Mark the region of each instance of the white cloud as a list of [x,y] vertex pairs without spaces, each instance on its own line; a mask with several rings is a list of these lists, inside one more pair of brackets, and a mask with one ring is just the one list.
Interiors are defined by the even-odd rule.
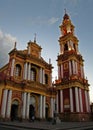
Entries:
[[6,43],[10,43],[10,44],[15,42],[16,40],[17,39],[9,34],[5,34],[5,39]]
[[0,39],[4,38],[3,37],[3,33],[0,29]]
[[49,19],[48,22],[50,24],[54,24],[60,19],[58,18],[53,17]]
[[14,37],[10,34],[4,34],[0,29],[0,67],[2,67],[8,60],[8,55],[9,51],[13,48],[15,41],[17,41],[16,37]]
[[29,23],[31,25],[36,25],[34,24],[38,25],[36,24],[41,25],[51,25],[56,23],[59,19],[60,18],[53,17],[49,18],[43,17],[43,18],[39,16],[35,18],[30,18]]

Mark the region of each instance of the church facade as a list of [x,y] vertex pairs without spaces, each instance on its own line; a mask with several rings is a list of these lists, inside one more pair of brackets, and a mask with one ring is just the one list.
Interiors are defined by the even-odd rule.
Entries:
[[90,107],[89,90],[89,86],[88,81],[85,77],[84,70],[84,61],[82,56],[79,51],[78,44],[79,40],[77,38],[74,33],[74,28],[75,28],[70,19],[69,15],[65,12],[62,23],[60,26],[61,35],[59,38],[59,43],[60,51],[58,57],[57,55],[58,75],[58,79],[56,79],[52,84],[52,71],[53,67],[50,59],[48,64],[43,58],[42,59],[41,52],[42,48],[36,43],[36,39],[34,39],[34,42],[30,41],[27,44],[27,49],[23,50],[17,50],[16,45],[15,43],[14,49],[9,52],[9,60],[8,64],[7,64],[0,69],[0,117],[1,119],[10,120],[22,119],[23,120],[32,120],[33,118],[34,117],[38,119],[44,119],[53,118],[56,112],[58,117],[63,121],[78,121],[89,120],[90,116]]
[[39,119],[44,119],[51,118],[53,117],[55,98],[55,92],[53,88],[52,87],[52,67],[53,69],[50,59],[48,64],[41,56],[41,50],[42,50],[41,46],[38,45],[34,39],[34,42],[29,41],[28,44],[27,49],[25,50],[17,50],[16,47],[16,43],[14,48],[9,54],[9,63],[0,69],[0,115],[2,119],[11,120],[21,119],[26,120],[32,120],[33,117]]
[[61,119],[64,120],[73,120],[71,121],[77,120],[75,121],[89,120],[90,116],[89,117],[90,109],[90,105],[89,90],[89,86],[88,81],[89,80],[85,79],[84,66],[84,61],[82,56],[79,51],[78,44],[79,41],[75,35],[74,31],[74,27],[75,28],[70,19],[69,15],[66,13],[65,12],[62,23],[60,26],[61,35],[59,38],[59,42],[60,50],[59,54],[57,58],[58,72],[58,80],[56,80],[55,84],[57,92],[57,112],[58,112]]

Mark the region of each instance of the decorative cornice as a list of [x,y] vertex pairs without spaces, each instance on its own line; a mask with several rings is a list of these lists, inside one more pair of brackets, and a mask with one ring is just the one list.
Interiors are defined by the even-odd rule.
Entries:
[[72,76],[68,79],[66,78],[67,79],[63,78],[65,79],[56,80],[55,84],[54,84],[58,90],[59,89],[62,88],[63,89],[73,87],[77,87],[75,86],[82,88],[82,89],[86,89],[89,90],[89,87],[88,80],[80,78],[81,77],[75,76],[74,75]]
[[79,41],[76,36],[75,36],[71,33],[67,33],[69,34],[59,37],[59,41],[60,43],[64,43],[64,45],[66,41],[71,40],[73,39],[77,44]]
[[77,57],[75,58],[79,60],[77,61],[82,61],[83,62],[84,61],[82,56],[81,55],[76,53],[76,51],[72,50],[71,51],[67,51],[63,54],[58,55],[57,61],[61,61],[59,60],[64,61],[66,60],[71,58],[69,57],[73,58],[71,57]]

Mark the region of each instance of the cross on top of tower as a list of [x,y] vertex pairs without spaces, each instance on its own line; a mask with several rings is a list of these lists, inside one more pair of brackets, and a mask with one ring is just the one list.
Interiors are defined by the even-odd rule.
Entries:
[[36,32],[34,35],[34,41],[36,44]]
[[69,15],[67,13],[66,8],[64,9],[65,13],[63,19],[69,19]]
[[16,49],[16,46],[17,42],[15,41],[14,45],[14,49]]
[[66,15],[66,8],[64,10]]

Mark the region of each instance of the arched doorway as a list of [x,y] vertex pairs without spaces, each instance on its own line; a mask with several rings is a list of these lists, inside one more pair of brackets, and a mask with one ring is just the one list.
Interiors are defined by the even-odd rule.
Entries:
[[12,120],[17,120],[18,118],[18,110],[19,104],[18,100],[14,100],[11,106],[11,120],[14,121]]
[[36,115],[35,114],[36,101],[35,97],[33,95],[32,97],[31,95],[30,100],[29,113],[29,119],[32,120],[33,120],[33,117],[34,119]]
[[34,117],[35,119],[35,109],[33,105],[31,103],[29,113],[29,119],[32,120],[33,120]]
[[45,112],[45,116],[47,120],[49,117],[49,107],[47,103],[46,105]]

